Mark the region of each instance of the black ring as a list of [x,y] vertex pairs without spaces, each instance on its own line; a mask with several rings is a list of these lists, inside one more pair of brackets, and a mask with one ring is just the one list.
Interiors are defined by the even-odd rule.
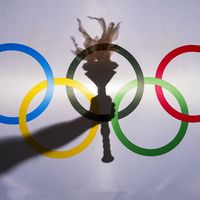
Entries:
[[[91,54],[97,51],[107,50],[116,52],[120,54],[127,59],[132,66],[135,71],[137,79],[137,90],[135,95],[133,99],[129,105],[125,108],[123,110],[119,111],[119,119],[123,118],[128,115],[133,111],[134,111],[140,102],[143,94],[144,88],[144,77],[141,69],[140,66],[132,54],[131,54],[126,50],[118,45],[106,43],[100,43],[102,44],[98,44],[89,47],[80,52],[73,60],[71,63],[67,72],[66,78],[74,79],[73,78],[76,70],[81,61],[86,57]],[[99,115],[85,109],[78,101],[75,95],[73,88],[69,87],[66,88],[66,89],[68,97],[71,103],[75,110],[88,119],[95,121],[102,122],[110,121],[110,115]]]

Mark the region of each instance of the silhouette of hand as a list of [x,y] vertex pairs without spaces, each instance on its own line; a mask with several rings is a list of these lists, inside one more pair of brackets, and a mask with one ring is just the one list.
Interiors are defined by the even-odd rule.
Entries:
[[[92,97],[90,111],[96,115],[99,116],[101,116],[102,121],[107,122],[105,121],[109,121],[114,117],[115,111],[115,105],[112,101],[111,97],[109,96],[102,96],[98,95],[93,98]],[[94,120],[95,122],[95,119]]]

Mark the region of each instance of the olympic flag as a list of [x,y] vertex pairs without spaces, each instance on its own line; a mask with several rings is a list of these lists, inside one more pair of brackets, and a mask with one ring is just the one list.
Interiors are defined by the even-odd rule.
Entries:
[[[20,1],[0,1],[0,31],[0,74],[1,78],[0,121],[0,200],[17,200],[28,199],[32,200],[55,199],[83,200],[104,199],[108,200],[151,199],[163,199],[200,200],[200,163],[198,154],[200,146],[200,108],[199,104],[200,100],[199,90],[200,86],[200,54],[199,1],[167,1],[155,0],[151,1],[141,0],[110,1],[102,0],[69,1],[64,0]],[[104,30],[103,19],[107,22],[121,22],[117,40],[112,44],[92,44],[80,50],[76,56],[72,54],[73,44],[69,38],[73,35],[77,40],[77,44],[83,44],[82,39],[78,32],[77,27],[82,30],[80,24],[89,32],[94,41],[98,41],[100,35],[116,26],[111,23]],[[92,69],[88,72],[84,58],[94,53],[93,67],[102,67],[94,77]],[[108,65],[113,69],[105,74],[105,67],[100,63],[96,51],[103,51]],[[109,103],[111,98],[114,105],[114,113],[101,115],[97,113]],[[98,107],[97,97],[100,91],[94,83],[102,84],[100,89],[106,87],[106,93],[102,96],[104,104]],[[102,151],[110,150],[114,159],[102,162]],[[99,130],[109,126],[109,138],[103,137],[103,149],[102,146],[102,137]],[[113,51],[112,55],[104,52]],[[107,75],[109,80],[105,86]],[[76,22],[77,16],[81,21]]]

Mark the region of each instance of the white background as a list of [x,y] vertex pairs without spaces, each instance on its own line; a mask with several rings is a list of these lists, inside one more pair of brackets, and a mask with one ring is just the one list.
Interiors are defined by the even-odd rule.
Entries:
[[[122,20],[119,37],[116,43],[129,51],[138,61],[143,71],[144,76],[154,76],[159,63],[167,53],[177,47],[188,44],[200,44],[199,12],[200,4],[199,0],[171,0],[167,1],[155,0],[151,1],[145,0],[125,0],[121,1],[93,0],[34,0],[0,0],[0,43],[21,43],[29,46],[40,52],[47,60],[51,66],[55,77],[64,77],[74,56],[70,51],[74,48],[69,36],[74,36],[81,46],[83,40],[78,31],[76,16],[81,19],[85,28],[93,37],[102,33],[99,25],[94,21],[89,20],[86,16],[104,17],[107,23],[112,21],[117,23]],[[200,199],[200,163],[199,159],[200,141],[200,123],[190,123],[186,135],[181,144],[167,154],[156,157],[146,157],[135,154],[124,147],[116,137],[110,123],[111,135],[111,147],[115,160],[109,164],[101,163],[102,151],[102,138],[99,132],[92,143],[85,151],[74,157],[61,160],[51,159],[41,156],[37,156],[15,166],[7,172],[0,175],[0,200],[18,200],[27,199],[31,200],[56,199],[83,200],[104,199],[108,200],[151,199],[195,200]],[[149,148],[159,147],[169,142],[176,134],[179,128],[180,122],[166,113],[157,100],[153,86],[145,86],[144,96],[138,108],[131,114],[120,121],[120,125],[128,137],[137,144]],[[21,102],[26,93],[36,84],[45,79],[44,73],[38,63],[26,55],[18,52],[3,52],[0,54],[1,96],[0,103],[1,115],[17,116]],[[188,105],[190,114],[200,114],[200,99],[200,53],[188,53],[174,59],[169,65],[164,74],[164,79],[173,84],[184,96]],[[28,124],[31,131],[59,122],[72,120],[79,116],[67,99],[64,87],[56,87],[52,102],[42,115]],[[129,63],[119,55],[113,54],[112,60],[118,63],[117,73],[107,87],[108,94],[113,97],[124,84],[136,78],[134,73]],[[18,125],[10,125],[0,124],[0,141],[9,137],[22,137]],[[80,81],[89,87],[92,91],[96,92],[94,84],[86,77],[80,65],[76,73],[75,79]],[[30,108],[36,107],[41,102],[42,94],[34,100]],[[168,94],[169,101],[175,108],[179,109],[175,99]],[[123,106],[127,105],[134,92],[130,93]],[[75,140],[73,144],[78,144],[85,135]],[[88,105],[87,101],[83,100],[83,105]],[[69,148],[70,144],[62,148]]]

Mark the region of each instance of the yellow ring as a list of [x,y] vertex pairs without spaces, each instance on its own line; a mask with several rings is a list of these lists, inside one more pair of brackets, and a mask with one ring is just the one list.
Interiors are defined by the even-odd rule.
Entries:
[[[65,158],[73,156],[81,152],[87,147],[88,147],[96,135],[98,129],[98,125],[93,125],[88,134],[86,138],[78,145],[68,150],[60,151],[56,151],[47,149],[41,146],[34,140],[29,131],[28,128],[26,120],[26,115],[29,105],[32,100],[39,92],[47,87],[47,81],[43,81],[32,88],[27,94],[23,100],[21,106],[20,105],[19,118],[19,125],[22,135],[27,143],[34,149],[39,153],[47,157],[52,158]],[[66,78],[54,78],[54,84],[57,85],[63,85],[72,87],[77,89],[85,95],[90,102],[94,95],[83,85],[80,83],[74,80]]]

